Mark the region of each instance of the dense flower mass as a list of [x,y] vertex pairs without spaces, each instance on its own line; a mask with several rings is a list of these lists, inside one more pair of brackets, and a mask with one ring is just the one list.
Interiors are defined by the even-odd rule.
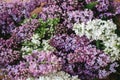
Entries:
[[105,46],[105,50],[104,48],[105,53],[109,54],[110,55],[112,60],[115,61],[113,60],[118,60],[120,55],[119,56],[120,51],[120,47],[119,49],[120,44],[118,43],[120,43],[120,39],[117,35],[116,33],[115,35],[115,30],[117,29],[115,23],[114,25],[113,21],[110,20],[106,21],[98,19],[94,19],[96,20],[89,21],[85,24],[86,23],[76,24],[74,25],[73,29],[76,33],[77,34],[81,36],[83,35],[87,36],[87,38],[94,40],[102,40]]
[[22,2],[16,3],[7,3],[2,1],[1,3],[0,1],[0,34],[8,36],[6,35],[11,33],[13,29],[15,29],[18,24],[19,26],[19,22],[22,22],[20,21],[29,16],[28,12],[25,10],[25,6]]
[[56,72],[57,70],[61,69],[60,63],[61,65],[61,59],[56,57],[52,52],[42,52],[44,51],[40,52],[35,51],[34,53],[33,51],[33,54],[26,56],[26,61],[29,62],[29,73],[30,73],[34,76],[44,75],[52,72]]
[[90,43],[89,39],[88,39],[84,36],[80,37],[75,35],[76,34],[71,34],[70,36],[66,34],[62,34],[61,36],[60,34],[55,36],[50,40],[50,45],[54,47],[59,51],[66,52],[66,53],[70,52],[74,52],[74,50],[78,48],[89,44]]
[[[120,0],[0,0],[0,80],[100,80],[108,77],[112,77],[111,74],[114,74],[116,78],[113,79],[118,80],[120,71],[119,67],[120,61],[120,42],[119,25],[118,20],[119,22],[120,8]],[[118,79],[116,79],[117,77],[118,75]]]
[[1,67],[5,66],[9,64],[16,63],[14,62],[20,59],[20,52],[15,50],[4,48],[0,48],[0,65]]
[[26,78],[31,77],[38,77],[42,75],[47,75],[47,74],[56,72],[61,69],[61,59],[56,57],[52,52],[46,52],[42,51],[42,52],[35,51],[30,55],[25,56],[24,61],[21,61],[18,65],[8,66],[7,65],[6,69],[2,69],[7,73],[8,73],[8,77],[12,80],[20,80],[18,79],[26,80]]
[[[96,49],[97,48],[93,45],[90,45],[90,40],[88,39],[84,36],[80,37],[73,34],[69,36],[70,35],[66,35],[65,34],[61,35],[57,35],[53,37],[50,41],[50,45],[54,47],[59,51],[57,52],[53,53],[59,57],[61,57],[63,62],[62,69],[64,71],[72,75],[78,75],[80,79],[87,80],[85,79],[89,80],[89,79],[91,80],[91,76],[94,80],[94,78],[99,78],[102,77],[98,75],[103,75],[101,74],[103,73],[99,74],[100,69],[102,72],[102,68],[106,67],[107,65],[111,63],[111,61],[109,55],[105,54],[103,51]],[[113,71],[109,71],[109,73],[107,73],[108,71],[105,72],[109,75]],[[103,78],[107,76],[107,75],[103,77],[101,78]],[[84,77],[85,76],[87,77]]]
[[[91,80],[93,77],[93,79],[96,78],[100,78],[99,74],[100,76],[99,72],[98,74],[99,70],[100,70],[108,65],[111,61],[110,62],[110,57],[101,51],[96,49],[96,48],[91,46],[91,45],[88,46],[80,47],[77,49],[76,49],[74,53],[71,53],[67,55],[67,60],[63,65],[62,70],[63,68],[63,71],[67,72],[72,75],[78,75],[81,79],[86,80]],[[105,76],[101,78],[107,77]],[[108,76],[110,74],[109,72]],[[112,71],[111,72],[112,74]],[[102,73],[101,74],[102,76]],[[84,77],[85,76],[87,77]]]
[[[70,28],[73,26],[73,23],[80,22],[86,22],[94,18],[98,18],[102,19],[111,18],[116,15],[120,14],[119,11],[120,13],[119,3],[116,4],[114,1],[108,0],[79,0],[81,1],[77,0],[64,0],[66,1],[58,0],[54,0],[56,1],[51,0],[51,3],[46,4],[42,9],[42,11],[39,15],[39,17],[45,20],[49,18],[53,18],[57,17],[61,19],[61,22],[62,26]],[[110,10],[112,9],[116,10],[114,11]],[[111,6],[112,5],[114,6]]]
[[2,65],[6,65],[14,63],[16,63],[16,61],[18,61],[21,57],[21,55],[19,49],[16,48],[19,48],[19,44],[25,40],[30,39],[32,35],[33,34],[35,29],[37,28],[39,23],[38,22],[37,20],[32,20],[28,22],[22,26],[15,28],[12,32],[12,36],[8,39],[6,40],[2,38],[0,38],[0,64]]

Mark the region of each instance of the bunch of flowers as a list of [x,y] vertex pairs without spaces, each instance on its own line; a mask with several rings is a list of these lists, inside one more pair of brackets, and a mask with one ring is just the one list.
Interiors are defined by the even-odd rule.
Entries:
[[[113,23],[112,18],[115,16],[120,14],[120,3],[110,0],[30,0],[26,1],[16,0],[13,2],[7,3],[3,1],[0,1],[0,40],[0,69],[5,76],[2,80],[81,80],[88,80],[101,79],[105,78],[111,74],[117,72],[115,68],[119,67],[118,61],[120,60],[120,39],[118,34],[116,34],[117,26]],[[38,10],[37,15],[32,15],[36,9],[36,8],[42,10],[42,12]],[[106,21],[101,19],[108,19]],[[0,78],[1,80],[1,75]]]
[[24,2],[23,4],[22,2],[16,3],[18,2],[14,3],[7,3],[3,1],[1,2],[0,3],[0,34],[1,34],[5,36],[6,36],[12,32],[12,30],[16,28],[16,26],[18,26],[20,22],[24,19],[29,16],[29,14],[25,8]]
[[[60,18],[62,26],[61,26],[62,28],[63,26],[66,27],[70,28],[74,26],[72,25],[77,22],[86,22],[94,18],[106,19],[114,17],[116,15],[120,14],[119,12],[120,10],[119,5],[115,5],[117,4],[113,1],[109,0],[73,0],[75,1],[71,0],[64,0],[66,1],[60,0],[51,0],[51,3],[46,4],[42,9],[42,11],[43,12],[39,13],[39,18],[41,18],[45,20],[49,18],[54,18],[56,17]],[[114,10],[114,11],[111,10],[115,9]],[[112,5],[114,6],[111,6]]]
[[32,51],[34,52],[30,55],[25,56],[23,60],[23,62],[22,60],[19,64],[10,66],[10,65],[6,67],[7,68],[2,70],[7,73],[8,73],[7,76],[8,76],[10,80],[20,80],[18,79],[23,80],[25,80],[30,77],[38,77],[44,75],[45,75],[56,72],[61,69],[61,59],[56,57],[52,52],[47,52],[43,51],[39,52],[37,51]]
[[[57,25],[59,21],[60,20],[56,18],[54,19],[48,19],[46,22],[40,19],[39,21],[40,23],[39,27],[36,28],[34,32],[33,30],[34,33],[30,38],[29,40],[24,40],[22,44],[21,53],[22,51],[23,56],[28,54],[32,54],[30,53],[34,50],[39,50],[39,51],[43,50],[48,51],[52,51],[55,49],[53,48],[49,45],[49,40],[53,35],[55,32],[55,25]],[[28,35],[27,36],[28,38]]]
[[[117,65],[112,66],[112,70],[113,69],[112,71],[109,66],[109,68],[105,68],[109,65],[108,64],[112,65],[111,62],[110,56],[109,55],[104,53],[103,51],[98,49],[93,45],[91,45],[91,41],[85,36],[82,36],[80,37],[74,34],[68,35],[64,34],[60,35],[61,34],[54,36],[50,41],[50,45],[56,48],[57,50],[57,52],[53,53],[57,56],[62,58],[62,62],[63,62],[62,66],[62,70],[74,76],[77,75],[80,79],[85,80],[90,80],[96,78],[103,78],[114,72],[115,68],[119,66],[118,65],[116,62]],[[103,74],[102,71],[106,71],[107,72]]]
[[75,32],[77,34],[81,36],[84,35],[88,38],[92,40],[102,40],[105,47],[104,51],[105,53],[110,55],[112,60],[114,61],[119,59],[120,55],[119,56],[120,51],[120,47],[119,49],[120,43],[120,39],[115,32],[115,31],[117,28],[115,24],[114,25],[113,21],[109,20],[105,21],[106,20],[94,19],[96,20],[89,21],[85,24],[86,23],[76,24],[74,25],[73,29]]

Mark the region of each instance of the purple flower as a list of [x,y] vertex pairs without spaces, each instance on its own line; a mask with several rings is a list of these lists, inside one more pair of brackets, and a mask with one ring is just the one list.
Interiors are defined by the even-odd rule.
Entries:
[[59,34],[55,36],[50,40],[50,45],[54,47],[58,50],[62,51],[63,52],[68,52],[73,51],[78,48],[82,46],[88,45],[90,43],[89,39],[88,39],[84,36],[80,37],[73,34],[70,35],[70,36],[66,34],[62,34],[62,35]]
[[39,75],[44,75],[52,72],[56,72],[56,71],[61,69],[61,59],[56,57],[52,52],[46,52],[42,51],[42,52],[35,51],[30,55],[26,56],[25,58],[29,66],[28,65],[29,72],[32,76],[37,77],[41,76]]
[[29,13],[26,11],[25,6],[22,2],[16,3],[7,3],[3,1],[1,2],[0,3],[0,34],[7,36],[7,34],[11,34],[12,30],[16,28],[17,25],[15,24],[18,24],[20,21],[29,16]]

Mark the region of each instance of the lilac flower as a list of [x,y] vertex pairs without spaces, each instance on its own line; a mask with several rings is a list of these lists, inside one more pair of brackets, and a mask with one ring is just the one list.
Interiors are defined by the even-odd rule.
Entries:
[[0,38],[0,56],[1,62],[0,60],[0,65],[2,65],[2,66],[14,63],[20,59],[21,57],[19,50],[18,52],[19,47],[20,49],[19,44],[25,40],[30,39],[32,35],[33,34],[35,29],[37,28],[39,24],[38,20],[34,19],[36,20],[32,19],[34,20],[28,22],[22,26],[18,27],[13,30],[12,35],[9,39],[6,40],[2,38]]
[[[101,69],[102,68],[106,67],[111,61],[110,62],[110,57],[103,52],[99,50],[98,50],[94,47],[90,45],[88,46],[80,47],[77,49],[76,49],[74,53],[71,53],[67,55],[67,61],[65,62],[64,63],[62,67],[62,70],[72,75],[78,75],[80,79],[81,78],[83,80],[91,80],[95,78],[99,78],[99,74],[98,73]],[[106,77],[105,75],[103,78]]]
[[53,53],[49,52],[47,52],[41,51],[43,52],[34,51],[29,57],[29,55],[25,57],[25,58],[28,63],[29,67],[28,66],[29,72],[30,74],[35,77],[39,77],[40,75],[44,75],[52,72],[56,72],[56,71],[61,69],[60,62],[61,64],[61,59],[56,57]]
[[66,34],[62,34],[62,35],[59,34],[55,36],[50,40],[50,45],[54,47],[58,50],[62,51],[63,52],[68,52],[73,51],[78,48],[82,46],[88,45],[90,43],[89,39],[88,39],[84,36],[80,37],[73,34],[70,35],[70,36]]
[[90,44],[89,46],[81,47],[75,50],[75,53],[72,53],[68,54],[68,62],[71,63],[79,62],[83,62],[90,66],[96,65],[97,66],[99,67],[97,68],[102,67],[109,65],[107,64],[110,63],[110,57],[101,51],[96,49],[96,48],[91,46]]
[[34,20],[31,20],[21,26],[14,29],[12,33],[12,35],[10,39],[12,39],[14,42],[19,43],[24,41],[25,40],[29,40],[33,34],[36,28],[38,27],[39,23],[37,19],[32,19]]
[[14,50],[5,48],[0,48],[0,66],[3,66],[1,67],[5,66],[9,64],[11,64],[16,63],[14,62],[20,59],[20,55],[19,51]]
[[[29,78],[28,68],[26,67],[28,67],[24,61],[20,62],[20,63],[16,65],[11,65],[13,66],[9,65],[5,68],[4,68],[1,70],[5,72],[7,77],[9,78],[7,79],[14,80],[26,80],[27,78],[28,76]],[[3,78],[3,80],[4,80],[4,79]]]
[[28,17],[29,14],[28,13],[25,9],[25,5],[21,2],[17,3],[7,3],[3,1],[1,2],[0,3],[0,34],[5,35],[10,34],[11,33],[13,29],[16,29],[14,28],[18,25],[15,24],[17,24],[23,19],[27,17]]
[[20,79],[25,80],[29,77],[35,77],[35,78],[40,76],[43,75],[47,75],[47,74],[56,72],[61,69],[61,59],[56,57],[52,52],[48,52],[40,51],[42,52],[35,51],[30,55],[28,55],[24,57],[23,61],[20,61],[20,63],[16,65],[8,65],[6,68],[2,69],[3,71],[7,73],[7,75],[10,79],[11,80],[18,80]]
[[107,77],[105,76],[109,76],[111,73],[115,73],[116,72],[116,68],[119,66],[117,62],[112,62],[114,63],[111,63],[108,70],[103,69],[99,70],[99,74],[98,72],[99,76],[100,79]]

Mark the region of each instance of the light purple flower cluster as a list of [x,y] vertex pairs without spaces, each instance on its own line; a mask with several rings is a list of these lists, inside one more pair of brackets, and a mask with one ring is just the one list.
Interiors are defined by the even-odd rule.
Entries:
[[[24,61],[21,61],[20,63],[16,65],[11,65],[13,66],[9,65],[5,68],[2,69],[2,71],[6,74],[7,78],[7,79],[12,80],[26,80],[29,75],[28,72],[28,68],[26,67],[28,67]],[[3,78],[3,80],[4,80],[4,79]],[[5,78],[5,80],[6,80],[6,79]]]
[[[83,6],[84,8],[83,4],[82,6],[83,2],[79,2],[78,0],[73,0],[75,1],[69,0],[64,1],[62,0],[57,0],[53,2],[53,5],[51,1],[51,4],[46,4],[42,9],[42,11],[39,15],[39,17],[43,19],[44,20],[48,19],[49,18],[60,18],[61,22],[59,23],[64,24],[60,27],[64,26],[62,27],[66,27],[71,28],[76,21],[78,22],[87,21],[93,18],[93,12],[90,10],[83,10]],[[89,15],[91,16],[88,16]]]
[[20,52],[18,51],[6,48],[0,48],[0,65],[1,67],[5,66],[9,64],[13,64],[17,62],[18,59],[19,61],[20,57]]
[[58,72],[56,71],[61,69],[61,59],[56,57],[52,52],[46,52],[42,51],[40,52],[36,51],[34,52],[29,56],[29,55],[25,57],[25,58],[28,63],[29,67],[28,67],[29,69],[29,73],[33,75],[31,76],[38,77],[41,75],[45,75],[48,74],[52,72]]
[[26,78],[31,77],[38,77],[42,75],[46,75],[50,73],[56,72],[61,69],[61,58],[57,58],[52,52],[48,52],[40,51],[42,52],[35,51],[30,55],[25,56],[24,61],[22,61],[17,65],[7,66],[5,69],[1,69],[5,72],[9,74],[7,75],[10,79],[11,80],[20,80],[18,79],[26,80]]

